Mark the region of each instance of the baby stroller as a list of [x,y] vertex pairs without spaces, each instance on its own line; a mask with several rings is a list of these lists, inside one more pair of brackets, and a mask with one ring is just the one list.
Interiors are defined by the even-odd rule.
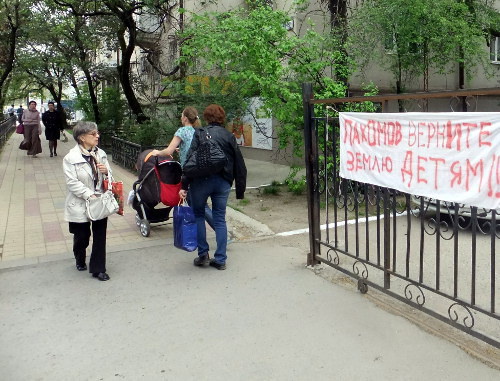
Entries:
[[[167,221],[172,207],[178,205],[180,198],[178,194],[181,187],[182,168],[179,162],[173,160],[169,157],[159,157],[148,155],[153,150],[146,150],[139,155],[136,165],[138,172],[138,179],[133,185],[134,196],[132,202],[132,206],[137,212],[135,217],[137,226],[139,227],[141,235],[145,237],[150,236],[150,223],[159,223]],[[165,208],[155,208],[160,203],[166,206]]]

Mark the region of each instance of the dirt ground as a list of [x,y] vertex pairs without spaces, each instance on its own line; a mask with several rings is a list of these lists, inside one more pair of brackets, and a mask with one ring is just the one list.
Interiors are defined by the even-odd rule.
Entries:
[[264,188],[250,189],[246,191],[244,200],[236,200],[234,192],[231,192],[228,202],[228,206],[266,225],[275,233],[285,232],[309,227],[308,226],[307,207],[307,197],[305,192],[300,195],[296,195],[288,191],[287,186],[283,185],[274,187],[277,191],[274,195]]

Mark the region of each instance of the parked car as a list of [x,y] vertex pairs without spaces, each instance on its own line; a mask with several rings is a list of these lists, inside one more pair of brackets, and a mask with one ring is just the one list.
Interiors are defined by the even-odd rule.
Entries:
[[[438,209],[438,200],[423,196],[412,195],[411,199],[414,206],[414,215],[421,216],[423,211],[424,217],[435,217]],[[482,233],[489,233],[493,214],[492,210],[483,208],[477,208],[476,216],[478,221],[477,225]],[[460,227],[464,229],[470,226],[471,222],[473,207],[465,204],[458,204],[458,216],[461,217],[458,222]],[[447,215],[451,217],[455,216],[455,207],[456,203],[439,200],[439,213],[442,215]],[[500,234],[500,209],[496,209],[495,218],[497,225],[497,234]],[[423,210],[421,210],[421,202],[422,198],[424,202]]]

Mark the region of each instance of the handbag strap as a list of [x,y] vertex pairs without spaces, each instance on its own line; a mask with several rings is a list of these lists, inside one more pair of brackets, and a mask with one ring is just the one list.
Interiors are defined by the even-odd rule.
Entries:
[[105,165],[108,170],[108,174],[106,175],[105,176],[105,181],[107,178],[108,182],[108,185],[107,190],[111,190],[112,192],[112,186],[113,178],[111,174],[111,170],[109,166],[109,163],[106,161]]
[[107,182],[108,186],[106,190],[108,190],[112,191],[112,185],[113,179],[111,175],[109,175],[110,172],[108,171],[108,175],[106,175],[107,179],[106,178],[104,179],[108,181]]

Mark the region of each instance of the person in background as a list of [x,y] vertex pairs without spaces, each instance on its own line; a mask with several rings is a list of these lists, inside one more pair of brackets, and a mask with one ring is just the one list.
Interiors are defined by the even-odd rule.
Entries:
[[106,254],[107,218],[91,222],[86,213],[86,199],[94,198],[103,192],[103,184],[104,176],[111,173],[106,153],[98,147],[99,135],[96,124],[92,122],[78,122],[73,129],[73,136],[77,144],[68,153],[63,160],[63,167],[67,188],[64,216],[65,220],[69,222],[69,232],[73,234],[73,251],[76,262],[76,270],[81,271],[87,270],[86,259],[86,252],[92,231],[93,238],[92,249],[88,268],[93,277],[101,281],[106,281],[110,279],[106,271]]
[[[197,223],[198,255],[192,263],[196,266],[204,266],[209,265],[219,270],[226,270],[226,257],[227,241],[226,208],[229,194],[233,181],[235,181],[236,199],[243,199],[246,188],[246,178],[247,172],[244,160],[233,134],[224,128],[225,120],[225,111],[220,105],[210,104],[204,111],[203,116],[208,125],[202,129],[209,131],[212,138],[224,152],[227,160],[224,169],[219,173],[205,177],[190,178],[183,175],[182,188],[179,192],[180,197],[186,197],[190,193],[191,204]],[[217,247],[214,253],[214,258],[210,260],[209,251],[209,246],[206,239],[205,219],[204,210],[209,196],[211,199]],[[196,151],[200,143],[199,134],[195,134],[189,151]]]
[[7,110],[8,115],[12,117],[13,115],[14,117],[15,112],[15,108],[13,103]]
[[36,108],[37,104],[34,100],[29,102],[28,110],[22,113],[21,122],[24,126],[24,139],[20,146],[20,150],[21,149],[27,150],[27,154],[32,156],[34,158],[38,157],[36,155],[42,152],[40,136],[42,132],[40,122],[40,114]]
[[61,131],[63,131],[63,125],[61,120],[60,113],[56,111],[54,102],[49,101],[48,104],[48,110],[42,114],[42,121],[45,127],[45,136],[49,143],[50,157],[57,156],[57,140],[59,140]]
[[18,109],[17,107],[16,113],[17,115],[17,119],[19,123],[21,123],[22,113],[23,115],[24,109],[22,105],[20,105]]

